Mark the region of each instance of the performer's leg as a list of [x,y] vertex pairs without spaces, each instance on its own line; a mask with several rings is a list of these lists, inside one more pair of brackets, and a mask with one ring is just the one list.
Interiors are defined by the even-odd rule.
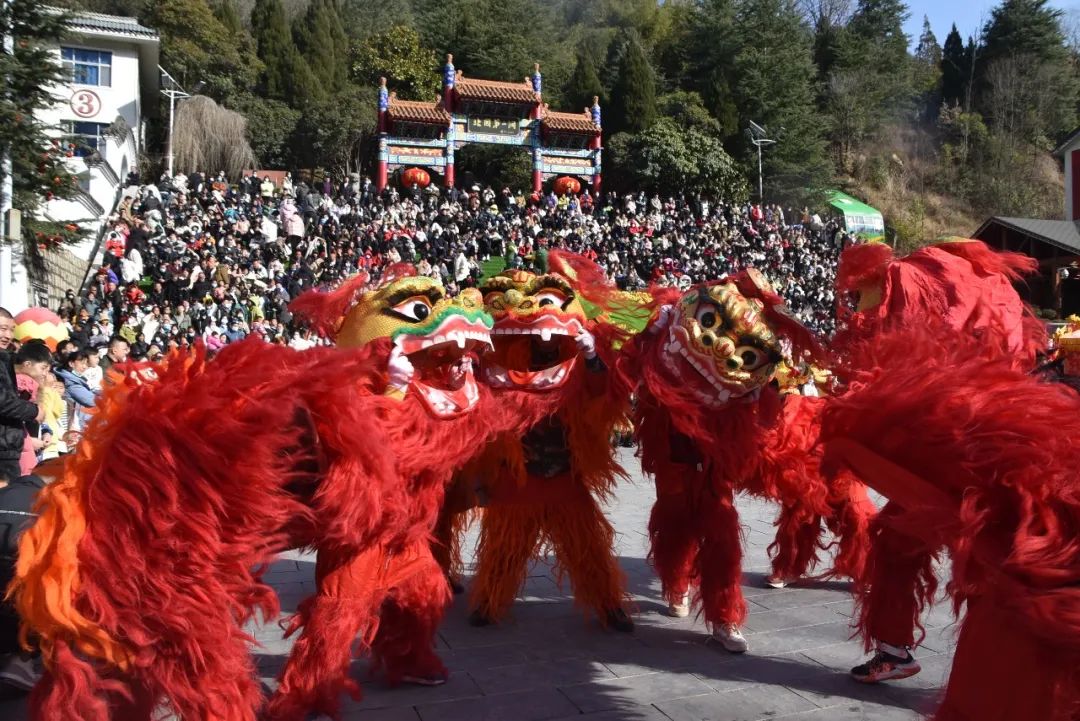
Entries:
[[[234,622],[224,623],[230,612],[226,607],[219,622],[223,632],[218,644],[211,649],[199,649],[203,652],[197,657],[192,656],[155,659],[151,678],[140,668],[136,681],[127,684],[134,697],[130,702],[120,701],[113,695],[111,701],[119,706],[121,712],[113,714],[115,719],[141,718],[137,715],[153,709],[157,698],[165,698],[177,718],[204,721],[254,721],[263,698],[249,650],[247,638]],[[218,619],[198,619],[209,625]],[[159,695],[153,691],[164,689]]]
[[464,591],[460,581],[463,571],[463,565],[461,551],[461,542],[471,520],[471,512],[475,505],[475,496],[462,479],[456,479],[447,490],[440,513],[433,531],[432,555],[442,568],[455,595]]
[[1002,603],[1002,598],[974,597],[968,599],[967,610],[961,626],[944,700],[934,716],[935,721],[1011,721],[1022,719],[1053,721],[1074,721],[1079,717],[1078,654],[1064,645],[1054,646],[1032,631],[1028,624],[1017,618],[1017,611]]
[[279,678],[279,687],[268,703],[265,715],[268,721],[302,721],[309,712],[322,713],[338,719],[341,693],[348,692],[355,700],[360,698],[360,687],[349,675],[349,667],[353,658],[353,643],[359,631],[363,633],[363,641],[368,644],[377,630],[379,609],[386,591],[378,587],[378,578],[385,560],[383,549],[372,549],[356,556],[335,558],[325,551],[320,551],[317,560],[318,593],[301,604],[286,635],[303,628]]
[[823,530],[821,517],[795,500],[787,502],[782,506],[776,522],[777,532],[774,541],[769,547],[769,552],[772,556],[772,571],[766,582],[770,587],[780,588],[807,575],[817,562],[817,554]]
[[934,552],[916,538],[901,533],[890,522],[901,510],[890,502],[872,524],[872,546],[866,575],[869,579],[870,588],[860,587],[857,600],[859,607],[858,627],[867,650],[873,648],[876,640],[878,653],[868,662],[852,669],[852,675],[858,680],[869,682],[909,677],[921,669],[909,651],[915,644],[915,629],[923,630],[919,620],[922,610],[932,601],[938,585],[933,566]]
[[444,683],[447,677],[447,670],[434,650],[436,632],[451,598],[442,570],[435,560],[428,555],[415,572],[394,586],[382,606],[379,630],[372,644],[373,665],[384,670],[387,681],[391,684],[406,682],[432,686]]
[[582,487],[574,485],[570,497],[561,500],[557,506],[549,505],[544,516],[545,530],[553,545],[558,571],[565,570],[573,585],[575,604],[580,608],[594,611],[602,624],[620,631],[628,632],[633,630],[633,623],[625,609],[625,577],[614,554],[614,530],[601,511],[595,498]]
[[669,613],[680,618],[689,614],[688,600],[695,558],[698,551],[699,541],[697,515],[701,510],[694,508],[685,492],[673,493],[659,493],[651,512],[648,527],[651,545],[649,557],[660,579],[665,600],[669,603]]
[[[118,694],[112,694],[111,712],[110,717],[114,719],[122,719],[126,721],[151,721],[158,704],[158,695],[148,687],[138,682],[132,682],[128,687],[129,697]],[[207,718],[215,719],[220,718],[212,713]]]
[[476,557],[476,574],[472,582],[471,601],[471,622],[475,625],[485,625],[499,620],[512,604],[526,576],[528,564],[535,554],[540,536],[541,511],[539,507],[529,504],[496,504],[487,507],[483,516]]
[[878,509],[870,498],[864,485],[856,480],[849,479],[845,482],[836,483],[830,490],[829,504],[833,511],[827,521],[829,528],[838,540],[839,548],[833,564],[831,575],[838,577],[846,575],[860,585],[866,570],[867,561],[870,551],[870,527]]
[[698,558],[701,600],[704,617],[714,636],[730,652],[743,652],[748,648],[739,628],[747,613],[747,605],[741,591],[741,538],[738,514],[735,508],[732,489],[728,484],[703,491],[700,499],[708,515],[702,518],[703,543]]

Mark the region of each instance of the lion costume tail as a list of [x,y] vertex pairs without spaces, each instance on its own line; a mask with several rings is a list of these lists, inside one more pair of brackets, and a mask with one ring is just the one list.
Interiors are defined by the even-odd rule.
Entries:
[[40,517],[22,536],[15,578],[8,591],[23,622],[23,638],[40,646],[47,671],[32,700],[36,718],[106,721],[110,718],[147,719],[163,696],[181,718],[252,719],[260,701],[241,625],[260,611],[267,618],[279,612],[275,594],[261,579],[261,566],[286,543],[286,528],[309,512],[285,487],[302,482],[307,442],[296,419],[297,407],[274,392],[298,382],[293,373],[307,361],[285,349],[268,364],[264,344],[239,343],[208,364],[202,349],[189,357],[176,355],[157,369],[159,380],[132,373],[105,390],[75,456],[65,463],[60,478],[43,490],[36,505]]

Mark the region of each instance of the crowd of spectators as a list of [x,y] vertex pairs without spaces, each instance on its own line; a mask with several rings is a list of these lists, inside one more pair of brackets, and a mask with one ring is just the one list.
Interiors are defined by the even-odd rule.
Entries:
[[80,295],[70,290],[57,311],[71,324],[71,338],[82,348],[104,348],[113,337],[127,341],[134,358],[152,358],[202,339],[212,351],[254,333],[271,342],[305,349],[320,341],[293,319],[287,307],[290,300],[309,288],[329,285],[362,270],[376,277],[384,266],[401,260],[414,262],[420,273],[439,277],[451,291],[477,283],[486,268],[500,257],[510,266],[529,266],[549,248],[564,248],[593,258],[621,288],[634,290],[654,282],[685,285],[753,265],[766,274],[786,298],[795,314],[816,330],[829,333],[834,323],[833,283],[843,232],[805,211],[784,210],[774,205],[731,205],[683,195],[664,198],[646,193],[563,196],[486,188],[385,190],[381,195],[367,178],[294,184],[288,174],[279,185],[252,174],[231,185],[224,177],[194,173],[142,186],[133,177],[106,233],[104,262]]

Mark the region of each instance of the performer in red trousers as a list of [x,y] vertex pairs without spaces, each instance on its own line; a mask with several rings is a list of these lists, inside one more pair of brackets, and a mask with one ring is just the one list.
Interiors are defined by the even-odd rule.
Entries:
[[849,363],[838,371],[850,390],[830,403],[821,424],[827,462],[849,467],[890,500],[878,521],[870,587],[861,593],[858,626],[867,641],[878,639],[878,655],[855,673],[863,678],[908,676],[914,661],[905,645],[912,642],[920,611],[932,601],[937,583],[927,559],[942,548],[949,552],[947,592],[960,619],[957,644],[947,688],[933,721],[1080,721],[1080,483],[1075,472],[1080,459],[1080,396],[1066,384],[1045,382],[1010,365],[1008,345],[1001,336],[976,338],[977,325],[958,327],[930,320],[883,331],[868,342],[850,345]]
[[[934,407],[957,423],[956,449],[942,449],[941,468],[954,468],[953,460],[967,448],[959,430],[982,403],[997,409],[995,386],[989,384],[963,403],[955,391],[957,382],[954,372],[935,377],[929,368],[913,388],[924,388],[926,398],[914,398],[914,390],[902,391],[895,378],[924,372],[923,366],[911,356],[917,351],[949,356],[956,346],[976,345],[998,373],[1023,372],[1033,368],[1036,351],[1045,346],[1045,331],[1023,303],[1011,283],[1035,268],[1035,260],[1015,254],[996,253],[979,241],[958,240],[927,247],[897,259],[888,246],[878,243],[854,246],[843,253],[837,280],[840,290],[857,294],[858,309],[845,319],[847,327],[834,342],[850,381],[871,373],[879,386],[870,389],[866,381],[829,403],[833,409],[827,412],[831,434],[855,430],[859,422],[848,417],[858,408],[868,415],[855,437],[866,439],[872,426],[884,434],[879,442],[893,444],[897,438],[908,438],[911,462],[927,461],[925,447],[939,418],[929,414]],[[919,536],[921,504],[910,488],[900,496],[892,496],[873,526],[873,546],[865,582],[858,587],[859,623],[868,650],[877,649],[871,660],[851,670],[857,681],[872,682],[909,677],[921,669],[910,650],[918,643],[919,615],[936,593],[935,561],[948,536],[927,539]],[[954,489],[971,474],[952,475],[936,469],[922,478]],[[872,464],[848,463],[866,483],[881,489]],[[985,379],[963,377],[964,387]],[[898,337],[912,343],[911,351],[904,351]],[[943,408],[946,399],[958,403],[954,409]],[[885,346],[898,354],[896,358],[885,357]],[[897,397],[882,397],[886,385]],[[992,484],[993,478],[981,478],[978,484]],[[941,389],[927,388],[929,378]],[[957,577],[954,555],[954,585]]]
[[841,551],[852,571],[859,574],[871,508],[851,502],[850,488],[832,493],[818,472],[819,457],[813,453],[817,408],[806,399],[783,407],[772,376],[782,357],[781,338],[791,342],[797,355],[817,348],[811,334],[787,313],[782,301],[758,272],[751,270],[688,290],[661,289],[654,291],[656,313],[647,330],[624,346],[616,363],[620,378],[637,391],[636,420],[643,469],[656,479],[657,498],[650,517],[651,556],[673,615],[686,615],[692,590],[714,637],[730,652],[745,652],[747,643],[739,628],[748,609],[741,593],[741,538],[733,493],[743,491],[785,503],[778,545],[783,547],[781,572],[804,571],[816,549],[822,518],[841,519],[846,532]]

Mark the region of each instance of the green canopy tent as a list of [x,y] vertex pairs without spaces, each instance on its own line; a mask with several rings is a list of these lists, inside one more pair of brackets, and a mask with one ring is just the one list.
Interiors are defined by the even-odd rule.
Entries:
[[882,213],[876,209],[840,191],[830,191],[828,198],[828,204],[843,216],[845,229],[850,233],[868,239],[883,239],[885,226]]

